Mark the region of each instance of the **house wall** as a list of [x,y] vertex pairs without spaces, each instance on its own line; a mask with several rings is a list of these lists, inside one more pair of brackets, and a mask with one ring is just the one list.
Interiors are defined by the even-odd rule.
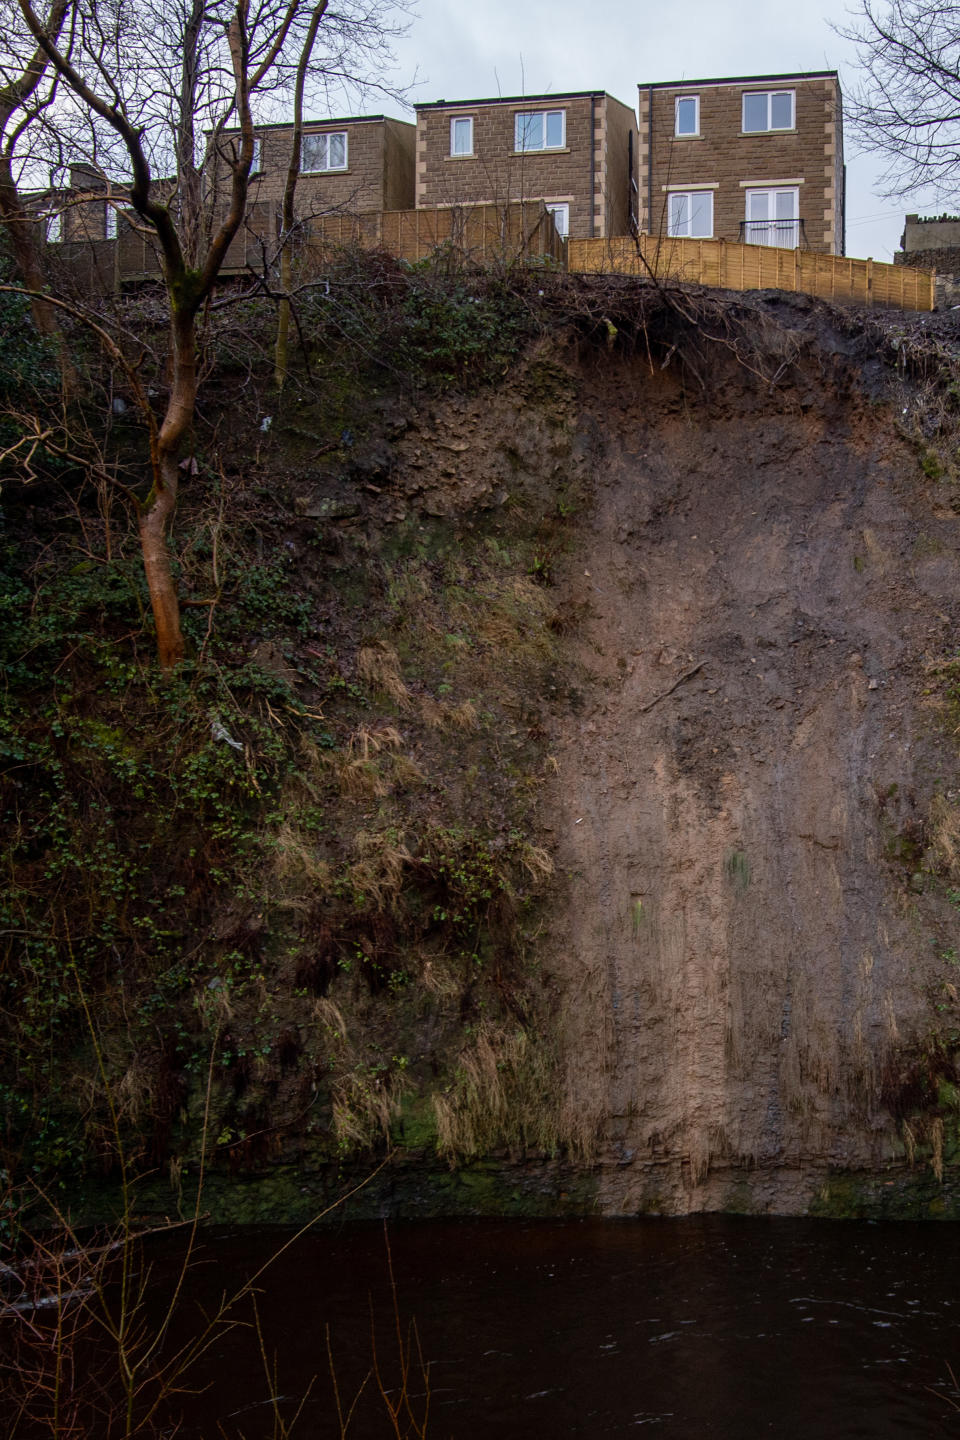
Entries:
[[[924,220],[915,214],[907,214],[905,222],[905,228],[901,241],[901,248],[908,255],[923,252],[937,252],[957,249],[960,245],[960,217]],[[939,265],[938,261],[931,259],[929,263]]]
[[[759,188],[771,183],[795,182],[799,193],[799,212],[810,248],[831,253],[843,253],[843,152],[841,96],[835,76],[769,77],[730,82],[640,86],[639,100],[641,228],[650,234],[667,233],[667,187],[682,189],[685,185],[714,187],[714,237],[738,241],[745,212],[747,180]],[[742,98],[745,92],[789,90],[796,92],[794,130],[743,134],[742,129]],[[684,95],[700,96],[700,135],[675,137],[675,101]]]
[[[347,133],[347,169],[342,171],[301,172],[297,189],[297,208],[301,215],[339,210],[356,211],[389,208],[402,202],[408,207],[413,204],[412,179],[415,127],[408,123],[377,117],[306,123],[303,134]],[[257,129],[261,144],[260,171],[251,178],[251,202],[279,210],[290,160],[291,126],[279,125]]]
[[384,159],[383,163],[384,209],[389,211],[413,209],[414,205],[416,142],[416,125],[388,118],[384,123]]
[[636,183],[638,143],[636,117],[632,109],[610,96],[604,98],[603,116],[605,132],[603,145],[598,142],[598,158],[603,160],[598,166],[598,200],[602,196],[602,229],[596,230],[599,237],[625,236],[631,233],[631,179]]
[[[575,237],[607,234],[613,216],[626,211],[626,203],[610,205],[617,186],[627,194],[626,141],[617,148],[634,118],[630,109],[601,92],[585,95],[556,95],[492,101],[461,102],[417,107],[416,208],[453,205],[498,204],[525,199],[569,204],[569,234]],[[521,152],[515,150],[515,115],[559,108],[566,113],[564,149]],[[453,117],[473,117],[473,155],[451,156],[450,122]]]

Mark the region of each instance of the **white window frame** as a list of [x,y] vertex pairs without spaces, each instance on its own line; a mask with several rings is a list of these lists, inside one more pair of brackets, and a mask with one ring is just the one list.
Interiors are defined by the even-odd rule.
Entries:
[[[551,110],[515,112],[515,153],[531,153],[562,150],[566,148],[566,111],[562,109]],[[547,144],[547,129],[549,117],[560,115],[561,125],[561,138],[558,144]],[[540,143],[524,143],[529,133],[530,121],[539,120]]]
[[117,212],[113,204],[108,201],[105,202],[104,221],[104,235],[106,239],[116,239],[118,234],[118,219]]
[[[453,116],[450,120],[450,157],[455,158],[473,157],[474,153],[474,116]],[[468,126],[469,141],[467,148],[457,148],[457,126]]]
[[[800,245],[799,186],[770,185],[766,186],[752,186],[745,191],[745,202],[746,242],[770,247],[793,249]],[[770,197],[772,201],[767,207],[775,211],[773,215],[757,219],[750,214],[754,198],[761,195]],[[793,216],[777,217],[775,213],[777,209],[776,196],[791,195],[793,200]],[[761,230],[751,232],[750,226],[761,227],[765,225],[771,227],[768,238],[755,238],[757,234],[762,234]],[[776,228],[788,225],[794,226],[792,235],[784,235]]]
[[44,236],[47,244],[61,244],[63,239],[63,215],[61,211],[47,213],[44,218]]
[[[309,132],[303,135],[301,143],[301,170],[303,174],[315,174],[345,172],[348,168],[348,134],[344,130],[335,132]],[[342,139],[343,147],[343,163],[336,165],[325,163],[321,165],[311,165],[307,163],[306,154],[309,143],[323,141],[324,160],[329,162],[330,146],[331,141],[338,138]]]
[[[744,91],[742,97],[741,124],[742,134],[784,133],[796,129],[796,90],[776,90],[774,91]],[[748,98],[756,98],[762,96],[766,101],[766,125],[759,129],[748,130],[746,123],[746,103]],[[773,126],[772,121],[773,97],[783,95],[789,96],[791,112],[790,124],[786,126]]]
[[[689,190],[691,191],[672,190],[667,193],[667,233],[670,238],[712,239],[714,232],[714,197],[712,189]],[[693,201],[707,201],[709,205],[709,232],[704,234],[694,234],[691,228],[693,220]],[[684,198],[688,203],[688,220],[685,228],[675,228],[675,219],[673,211],[673,201]]]
[[570,207],[569,202],[545,202],[545,208],[554,218],[554,224],[560,238],[567,239],[569,234],[569,217]]
[[[687,138],[700,137],[700,95],[683,95],[675,97],[675,138]],[[695,122],[693,130],[681,131],[679,125],[680,105],[686,103],[693,103],[694,107]]]

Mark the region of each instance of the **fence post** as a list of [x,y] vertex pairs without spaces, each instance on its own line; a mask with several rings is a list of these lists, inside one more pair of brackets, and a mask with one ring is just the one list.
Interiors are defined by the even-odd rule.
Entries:
[[868,257],[866,264],[866,288],[867,292],[866,299],[868,305],[872,306],[874,302],[873,293],[873,257]]

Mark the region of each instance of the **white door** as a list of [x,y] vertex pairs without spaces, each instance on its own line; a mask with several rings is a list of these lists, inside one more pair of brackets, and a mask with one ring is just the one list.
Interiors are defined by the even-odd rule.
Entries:
[[800,242],[799,209],[799,190],[795,188],[773,188],[746,190],[746,212],[745,239],[747,243],[796,249]]

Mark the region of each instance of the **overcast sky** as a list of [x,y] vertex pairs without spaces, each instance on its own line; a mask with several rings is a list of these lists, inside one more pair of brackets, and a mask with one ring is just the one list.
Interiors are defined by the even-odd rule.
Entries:
[[[591,4],[578,0],[483,0],[473,4],[452,4],[450,0],[419,0],[408,38],[397,47],[401,81],[419,72],[410,99],[420,101],[602,89],[636,109],[638,83],[838,68],[845,91],[855,82],[855,52],[830,29],[829,21],[844,22],[847,5],[783,0],[736,4],[729,0],[687,0],[671,5],[604,0]],[[876,194],[881,166],[874,157],[853,154],[847,139],[847,254],[889,260],[899,244],[906,209],[925,211],[922,196],[911,202],[883,200]]]

